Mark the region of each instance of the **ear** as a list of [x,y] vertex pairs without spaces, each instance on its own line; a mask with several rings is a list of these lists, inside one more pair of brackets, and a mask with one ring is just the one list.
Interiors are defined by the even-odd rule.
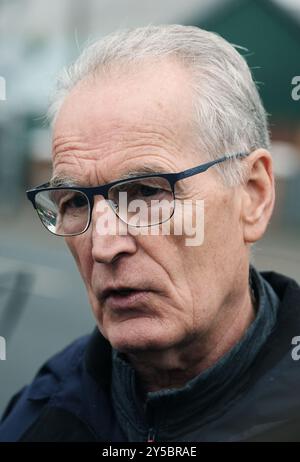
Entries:
[[248,156],[246,160],[248,164],[248,172],[247,179],[242,188],[242,197],[241,218],[244,235],[244,241],[247,243],[254,243],[262,237],[266,229],[272,214],[275,198],[275,193],[273,169],[273,164],[271,154],[266,149],[257,149]]

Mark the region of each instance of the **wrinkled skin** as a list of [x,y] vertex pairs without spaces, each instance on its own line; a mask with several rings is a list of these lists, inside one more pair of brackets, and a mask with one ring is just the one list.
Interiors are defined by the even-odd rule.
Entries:
[[[181,183],[179,192],[182,199],[203,199],[205,206],[205,236],[202,246],[190,247],[185,245],[185,236],[136,236],[130,235],[100,236],[96,229],[97,212],[94,206],[91,226],[83,235],[66,238],[86,286],[90,303],[100,331],[116,349],[125,353],[138,372],[146,390],[180,386],[201,371],[210,366],[239,340],[255,316],[248,285],[249,245],[262,237],[271,215],[274,201],[274,191],[271,156],[265,149],[258,149],[242,162],[248,162],[249,177],[245,185],[226,187],[214,167]],[[56,120],[53,137],[53,154],[54,174],[74,177],[80,185],[91,186],[103,184],[119,178],[124,174],[148,164],[174,172],[184,170],[207,160],[197,148],[189,116],[192,112],[192,96],[186,71],[173,61],[158,63],[147,63],[137,70],[120,75],[104,76],[79,83],[66,97]],[[138,306],[130,310],[111,309],[101,298],[102,291],[109,285],[124,286],[147,289]],[[97,195],[95,203],[104,199]]]

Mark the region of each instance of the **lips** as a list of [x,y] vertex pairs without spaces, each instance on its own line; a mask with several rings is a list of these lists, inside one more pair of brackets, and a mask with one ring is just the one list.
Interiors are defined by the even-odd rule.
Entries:
[[121,287],[115,289],[111,288],[105,289],[102,294],[102,298],[104,302],[108,297],[115,296],[124,296],[129,295],[129,294],[140,290],[128,287]]
[[114,309],[126,309],[133,308],[139,305],[144,301],[149,294],[150,291],[145,289],[138,289],[127,287],[119,287],[121,288],[113,289],[109,288],[104,290],[102,294],[102,300],[109,308]]

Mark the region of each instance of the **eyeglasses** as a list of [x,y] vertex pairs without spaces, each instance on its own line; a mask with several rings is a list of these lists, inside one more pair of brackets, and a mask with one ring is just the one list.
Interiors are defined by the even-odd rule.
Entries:
[[[51,187],[49,182],[26,192],[28,198],[31,202],[41,221],[48,231],[58,236],[74,236],[84,233],[90,225],[95,195],[101,195],[106,201],[119,219],[130,226],[138,227],[158,225],[172,218],[174,213],[176,200],[175,193],[175,186],[178,181],[185,179],[206,171],[212,166],[233,158],[245,158],[250,153],[238,153],[226,156],[220,158],[177,173],[156,173],[137,176],[131,179],[118,180],[110,183],[95,187],[85,187],[67,186]],[[143,203],[145,213],[140,214],[136,220],[136,209],[141,207]]]

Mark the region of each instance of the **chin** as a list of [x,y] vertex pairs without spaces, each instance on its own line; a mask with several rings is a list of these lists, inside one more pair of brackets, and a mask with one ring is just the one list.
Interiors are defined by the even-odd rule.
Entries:
[[142,319],[136,320],[132,319],[132,320],[109,326],[103,333],[113,347],[117,350],[124,353],[150,351],[156,351],[164,349],[170,346],[166,333],[160,324],[159,328],[154,322],[150,323],[148,318],[146,323],[141,320]]

